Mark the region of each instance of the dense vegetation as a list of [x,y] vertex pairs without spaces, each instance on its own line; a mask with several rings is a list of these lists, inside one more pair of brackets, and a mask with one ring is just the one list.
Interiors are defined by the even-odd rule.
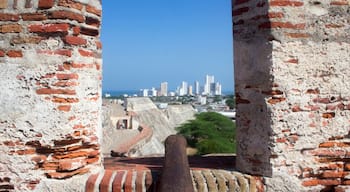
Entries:
[[236,146],[235,137],[235,124],[228,118],[218,113],[214,112],[202,112],[204,113],[197,114],[195,119],[188,122],[176,128],[179,134],[183,135],[186,139],[189,146],[197,149],[199,151],[197,153],[201,155],[203,154],[216,153],[235,153]]

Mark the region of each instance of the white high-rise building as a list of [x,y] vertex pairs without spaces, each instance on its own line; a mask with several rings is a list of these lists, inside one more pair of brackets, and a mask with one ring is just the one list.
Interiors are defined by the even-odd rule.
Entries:
[[148,96],[153,97],[157,96],[157,91],[153,86],[152,89],[148,91]]
[[214,82],[214,76],[210,75],[206,75],[204,89],[204,94],[207,95],[213,94],[212,93],[212,88],[211,90],[212,86],[212,85]]
[[166,82],[162,82],[160,86],[160,96],[168,96],[168,83]]
[[192,97],[193,93],[193,88],[190,84],[188,87],[188,95],[191,95]]
[[140,96],[143,97],[148,97],[148,94],[149,90],[147,89],[141,89],[140,92]]
[[221,84],[217,82],[216,84],[215,82],[215,93],[213,94],[218,95],[222,95],[222,85]]
[[194,86],[194,91],[195,95],[199,95],[200,93],[200,86],[198,81],[195,81]]
[[188,93],[188,83],[184,81],[183,81],[179,90],[179,96],[187,95]]

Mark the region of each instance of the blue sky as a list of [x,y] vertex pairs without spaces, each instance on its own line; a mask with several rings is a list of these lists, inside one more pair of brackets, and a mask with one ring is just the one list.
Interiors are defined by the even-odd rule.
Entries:
[[167,81],[170,89],[175,89],[183,80],[191,84],[196,80],[203,84],[206,74],[215,75],[215,80],[223,84],[223,90],[233,90],[233,75],[231,7],[231,0],[107,0],[103,4],[103,17],[101,38],[103,45],[103,90],[138,90],[144,88],[159,87],[161,82]]

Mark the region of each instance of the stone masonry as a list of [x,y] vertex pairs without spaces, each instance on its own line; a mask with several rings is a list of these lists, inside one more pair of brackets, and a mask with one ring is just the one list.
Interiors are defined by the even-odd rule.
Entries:
[[[345,191],[350,189],[350,73],[348,69],[350,62],[350,0],[232,0],[235,76],[237,103],[237,135],[238,147],[236,168],[245,174],[258,175],[263,176],[264,188],[258,191]],[[102,133],[101,120],[101,44],[99,40],[102,7],[100,0],[0,0],[0,93],[0,191],[84,191],[88,176],[101,175],[101,157],[100,146]]]
[[101,44],[99,40],[99,34],[101,19],[101,4],[99,0],[0,0],[0,85],[1,89],[0,94],[0,190],[31,191],[78,191],[84,189],[84,182],[90,172],[97,171],[101,166],[99,139],[102,132],[100,116],[101,112]]
[[233,0],[234,61],[235,67],[235,78],[237,102],[237,137],[238,143],[237,168],[243,172],[265,176],[265,186],[267,191],[339,191],[350,190],[350,72],[348,68],[350,63],[350,0],[268,0]]

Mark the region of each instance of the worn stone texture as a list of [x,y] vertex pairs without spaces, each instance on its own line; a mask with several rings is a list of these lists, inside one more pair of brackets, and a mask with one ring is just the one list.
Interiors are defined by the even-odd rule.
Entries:
[[[99,147],[99,140],[102,136],[101,123],[101,67],[102,63],[101,50],[97,45],[100,36],[76,33],[76,28],[89,28],[98,32],[100,28],[84,23],[86,16],[92,17],[100,22],[101,16],[85,10],[85,6],[94,11],[101,10],[100,1],[96,0],[81,3],[82,11],[64,6],[56,6],[63,0],[47,1],[38,0],[26,1],[0,1],[0,57],[1,75],[0,85],[2,89],[0,93],[0,158],[0,186],[15,191],[81,191],[85,187],[80,183],[85,181],[89,172],[95,172],[101,168],[101,158]],[[74,17],[60,17],[59,20],[51,17],[51,13],[62,10],[72,12],[71,16],[78,16],[79,20]],[[70,38],[71,41],[66,41],[66,36],[70,37],[74,34],[75,38]],[[74,2],[68,0],[68,4]],[[62,189],[63,183],[66,187]],[[78,44],[75,40],[80,40]]]
[[233,16],[235,79],[237,102],[237,139],[238,143],[237,168],[243,172],[266,176],[265,183],[265,191],[305,191],[336,190],[337,186],[341,188],[348,186],[347,177],[348,173],[346,165],[349,159],[347,140],[350,128],[349,122],[350,116],[349,100],[350,92],[348,67],[350,63],[350,48],[349,1],[252,1],[238,1],[233,1]]

